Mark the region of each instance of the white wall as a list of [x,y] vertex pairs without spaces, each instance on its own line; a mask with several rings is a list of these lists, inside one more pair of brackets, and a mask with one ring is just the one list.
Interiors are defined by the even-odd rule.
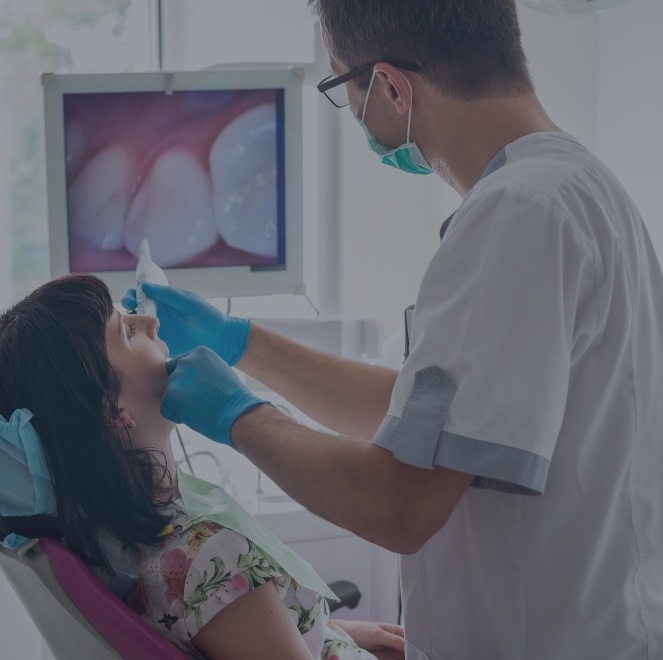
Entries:
[[523,41],[538,96],[552,119],[563,130],[575,136],[588,148],[594,150],[596,143],[597,73],[600,68],[598,58],[599,20],[597,16],[573,16],[553,15],[523,7],[520,12]]
[[261,0],[250,2],[243,0],[198,0],[186,4],[179,0],[162,0],[167,39],[164,48],[164,68],[181,68],[198,69],[222,62],[271,62],[313,61],[313,33],[311,28],[314,22],[314,17],[306,4],[306,0],[280,0],[276,2]]
[[386,337],[402,328],[404,307],[414,303],[420,279],[439,242],[438,230],[445,219],[454,211],[460,200],[459,196],[434,175],[418,176],[405,174],[381,164],[378,157],[369,149],[364,133],[349,111],[345,109],[341,124],[341,296],[343,312],[347,315],[377,318],[384,323]]
[[663,3],[659,0],[631,0],[625,4],[600,16],[598,94],[597,153],[615,172],[635,200],[648,228],[660,260],[663,260],[663,210],[660,198],[660,191],[663,180],[663,74],[661,70],[663,63]]

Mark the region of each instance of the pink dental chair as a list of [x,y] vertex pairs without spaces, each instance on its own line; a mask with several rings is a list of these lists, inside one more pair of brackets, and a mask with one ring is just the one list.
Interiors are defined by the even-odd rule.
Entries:
[[129,607],[116,597],[103,581],[78,557],[53,538],[33,539],[15,552],[0,546],[0,567],[44,639],[52,654],[59,660],[116,660],[124,658],[128,660],[184,660],[189,657],[163,638],[138,617]]

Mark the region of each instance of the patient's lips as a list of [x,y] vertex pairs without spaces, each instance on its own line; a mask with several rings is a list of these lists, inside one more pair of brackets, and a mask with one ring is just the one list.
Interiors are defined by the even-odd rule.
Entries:
[[136,194],[129,209],[125,231],[125,246],[134,256],[138,256],[140,243],[144,237],[149,241],[152,258],[163,267],[170,267],[186,261],[210,248],[218,239],[212,211],[211,188],[209,177],[193,154],[185,149],[173,148],[161,154],[154,164]]
[[107,250],[114,250],[122,248],[124,244],[125,218],[129,204],[133,167],[130,152],[119,146],[111,146],[96,154],[70,185],[69,192],[69,214],[71,231],[82,239],[90,246]]
[[277,234],[275,210],[277,203],[276,158],[266,158],[263,154],[276,154],[275,104],[263,104],[237,117],[218,136],[210,152],[210,168],[214,189],[214,213],[218,230],[226,242],[233,247],[273,257],[277,256]]
[[212,98],[183,94],[170,97],[168,112],[159,111],[162,95],[143,93],[116,98],[98,95],[86,109],[87,98],[73,105],[66,126],[69,218],[71,225],[70,252],[73,270],[107,270],[133,268],[142,238],[149,239],[153,259],[163,267],[219,264],[274,263],[277,256],[277,158],[275,94],[268,91],[253,92]]

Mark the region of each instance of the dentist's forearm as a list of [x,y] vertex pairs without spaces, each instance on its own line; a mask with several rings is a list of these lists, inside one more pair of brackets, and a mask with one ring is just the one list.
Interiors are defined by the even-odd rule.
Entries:
[[307,415],[326,427],[343,434],[371,439],[387,412],[392,390],[398,373],[394,370],[344,359],[306,347],[252,323],[247,349],[237,367],[285,398]]
[[438,466],[431,470],[413,467],[396,460],[390,452],[363,439],[333,436],[310,429],[290,419],[271,406],[258,405],[236,419],[231,429],[231,436],[235,447],[293,498],[312,512],[370,541],[395,552],[410,553],[417,551],[429,538],[443,526],[474,477]]

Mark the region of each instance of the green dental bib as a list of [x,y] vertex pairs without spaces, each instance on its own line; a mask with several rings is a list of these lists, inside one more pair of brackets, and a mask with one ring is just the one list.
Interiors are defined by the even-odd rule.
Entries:
[[309,563],[302,559],[246,511],[222,488],[184,473],[178,467],[177,474],[179,489],[188,516],[191,522],[196,522],[202,518],[219,524],[245,536],[260,547],[270,561],[281,568],[299,584],[329,599],[340,600],[320,577]]

